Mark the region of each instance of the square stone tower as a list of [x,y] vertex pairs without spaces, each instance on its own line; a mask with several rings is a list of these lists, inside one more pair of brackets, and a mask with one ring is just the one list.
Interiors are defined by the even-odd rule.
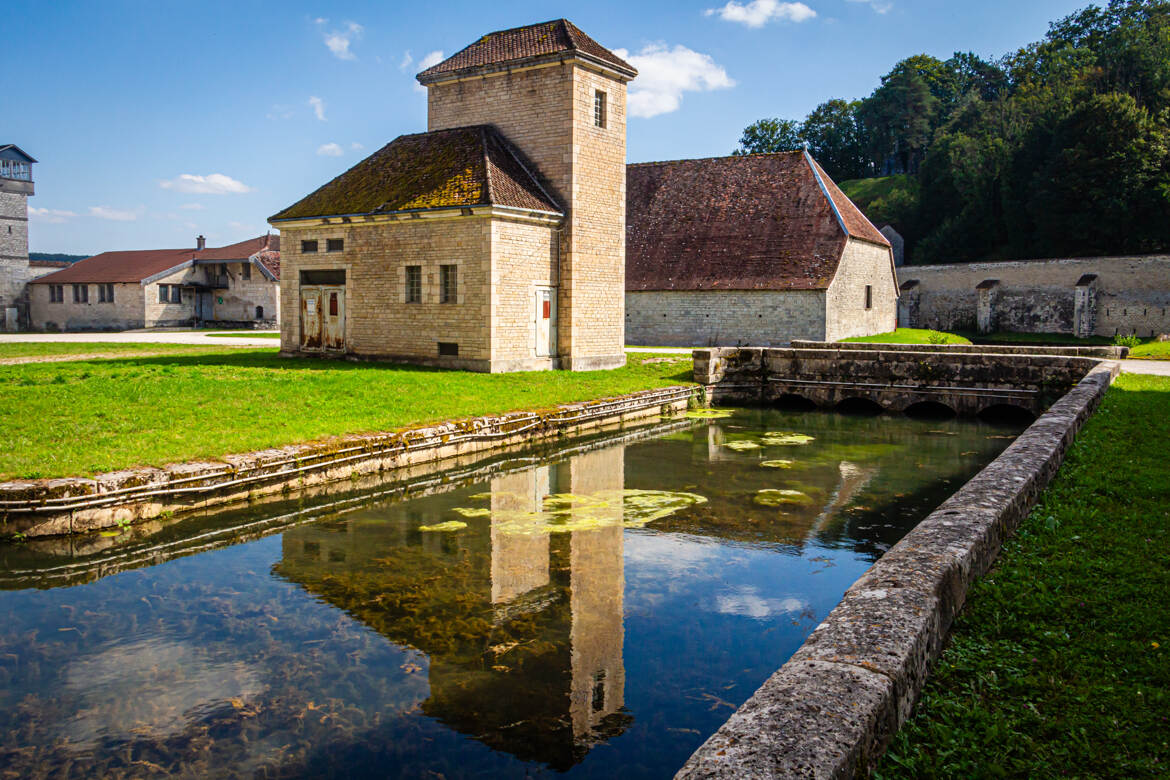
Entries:
[[31,167],[37,161],[13,144],[0,144],[0,329],[17,330],[18,320],[26,317],[28,313],[20,311],[27,307],[25,292],[26,285],[33,275],[30,269],[28,253],[28,216],[27,199],[35,193]]
[[567,217],[558,235],[557,344],[561,367],[576,370],[615,368],[624,364],[626,84],[638,74],[635,69],[566,20],[559,20],[491,33],[416,77],[428,89],[428,131],[436,131],[473,125],[494,125],[522,154],[534,175],[563,208]]

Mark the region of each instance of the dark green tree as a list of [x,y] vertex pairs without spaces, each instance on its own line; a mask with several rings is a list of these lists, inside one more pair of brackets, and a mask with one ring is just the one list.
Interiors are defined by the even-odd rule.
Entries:
[[800,128],[800,137],[809,144],[810,152],[832,178],[838,181],[865,177],[873,174],[866,152],[866,145],[858,113],[860,102],[835,99],[820,104],[810,112]]
[[765,118],[748,125],[742,133],[738,148],[731,153],[736,156],[752,154],[781,152],[797,150],[803,148],[803,143],[800,137],[800,126],[796,121],[777,118]]

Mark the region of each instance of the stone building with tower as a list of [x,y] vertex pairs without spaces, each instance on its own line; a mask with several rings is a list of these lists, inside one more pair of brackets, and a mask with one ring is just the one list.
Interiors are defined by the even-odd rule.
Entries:
[[626,86],[637,70],[564,19],[492,33],[416,76],[428,93],[428,132],[401,137],[269,220],[282,234],[282,353],[287,354],[334,354],[398,360],[490,372],[560,368],[578,370],[613,368],[624,364]]
[[37,161],[14,144],[0,144],[0,329],[15,330],[28,318],[25,291],[27,283],[44,269],[31,268],[28,253],[28,210],[27,199],[34,194],[32,167]]

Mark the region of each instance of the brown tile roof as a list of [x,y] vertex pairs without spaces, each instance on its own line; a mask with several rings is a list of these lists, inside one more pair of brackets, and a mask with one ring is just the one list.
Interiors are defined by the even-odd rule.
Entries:
[[849,236],[888,246],[888,242],[846,198],[803,151],[784,153],[635,164],[627,166],[627,290],[705,290],[710,289],[817,290],[829,287]]
[[547,195],[520,160],[517,152],[493,126],[479,125],[401,136],[355,166],[296,203],[271,217],[271,221],[331,216],[380,214],[399,211],[491,205],[508,206],[530,210],[562,213],[561,208]]
[[182,265],[196,259],[226,262],[246,260],[260,252],[258,259],[270,269],[271,255],[276,254],[274,276],[279,279],[279,236],[262,236],[227,246],[197,251],[193,249],[169,249],[114,251],[102,253],[72,264],[68,267],[33,280],[32,284],[111,283],[138,283],[157,274]]
[[587,35],[568,20],[559,19],[551,21],[490,33],[443,61],[417,74],[418,80],[425,84],[447,74],[452,74],[569,52],[597,61],[626,74],[631,78],[637,75],[636,69]]

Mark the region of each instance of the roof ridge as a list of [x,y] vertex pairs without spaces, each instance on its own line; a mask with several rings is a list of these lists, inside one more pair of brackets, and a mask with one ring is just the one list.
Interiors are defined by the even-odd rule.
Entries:
[[482,128],[480,131],[480,137],[482,152],[482,159],[484,167],[484,173],[486,201],[489,205],[495,202],[493,186],[492,167],[489,148],[488,147],[488,132]]
[[850,232],[838,207],[823,179],[814,160],[806,148],[803,152],[802,158],[808,167],[834,215],[839,226],[846,237],[852,237]]

